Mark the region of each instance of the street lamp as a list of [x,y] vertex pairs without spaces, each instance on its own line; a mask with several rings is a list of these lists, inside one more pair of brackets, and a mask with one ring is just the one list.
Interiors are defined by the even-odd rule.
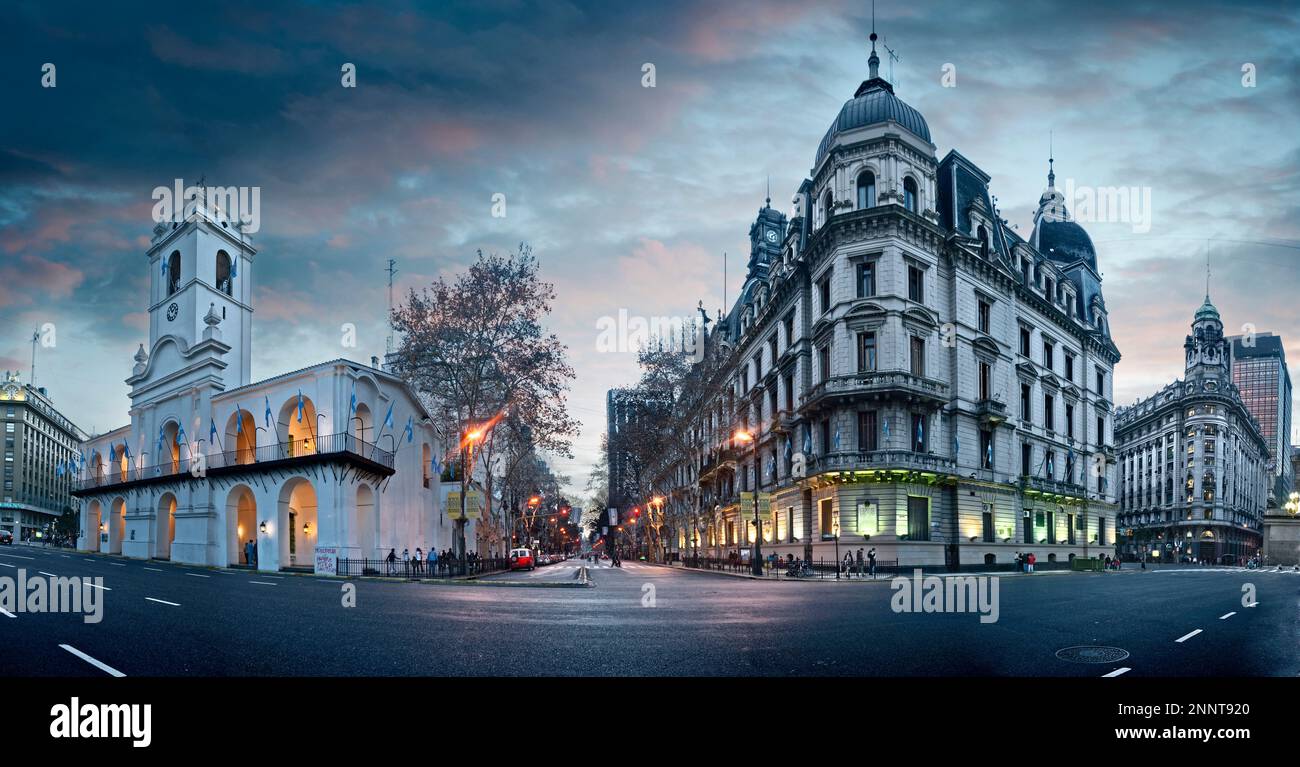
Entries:
[[734,436],[737,441],[744,442],[749,442],[753,445],[754,489],[753,493],[754,513],[754,540],[751,556],[751,574],[762,577],[763,573],[761,558],[761,545],[762,529],[759,516],[758,499],[759,474],[758,467],[758,444],[757,429],[753,433],[742,430],[737,430]]
[[836,572],[836,579],[840,580],[840,564],[838,544],[840,535],[840,524],[838,518],[832,522],[832,534],[835,542]]

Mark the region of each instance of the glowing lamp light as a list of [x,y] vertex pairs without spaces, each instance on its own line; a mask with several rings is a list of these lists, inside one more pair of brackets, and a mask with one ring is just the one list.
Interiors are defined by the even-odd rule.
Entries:
[[260,523],[259,527],[259,531],[264,535],[268,533],[268,526],[265,520]]
[[310,531],[311,527],[310,523],[304,523],[303,529],[304,535],[310,535]]

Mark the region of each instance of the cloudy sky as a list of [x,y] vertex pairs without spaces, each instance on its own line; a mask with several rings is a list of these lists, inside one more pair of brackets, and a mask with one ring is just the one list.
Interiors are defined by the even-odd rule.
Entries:
[[[362,7],[327,2],[169,5],[19,3],[0,11],[0,368],[29,371],[32,330],[55,322],[58,346],[38,351],[37,380],[82,428],[103,430],[125,424],[131,355],[146,336],[146,257],[153,189],[176,179],[261,188],[253,357],[255,379],[342,355],[365,361],[385,348],[386,258],[397,258],[401,291],[462,270],[478,249],[505,251],[528,241],[559,292],[552,327],[568,345],[577,374],[570,405],[584,426],[573,460],[556,463],[581,488],[604,427],[604,391],[636,380],[634,355],[597,352],[597,322],[622,310],[644,316],[690,314],[698,301],[715,310],[739,291],[749,228],[770,177],[774,204],[786,208],[831,120],[865,75],[872,7],[866,2],[582,3],[468,2]],[[1054,133],[1058,184],[1150,190],[1150,228],[1122,221],[1091,223],[1116,341],[1124,356],[1116,375],[1117,400],[1124,405],[1181,375],[1183,335],[1204,293],[1206,255],[1213,265],[1213,296],[1231,333],[1247,323],[1282,334],[1293,366],[1300,357],[1300,61],[1300,11],[1279,3],[880,1],[877,28],[900,58],[892,69],[898,95],[925,114],[940,156],[955,148],[989,173],[1004,216],[1028,237],[1034,205],[1045,184],[1049,131]],[[350,321],[361,330],[357,349],[341,348],[339,326]],[[56,64],[57,88],[40,87],[45,62]],[[356,65],[357,88],[339,83],[345,62]],[[495,194],[506,195],[506,217],[491,216]],[[655,88],[642,87],[645,63],[655,64]],[[956,74],[956,87],[942,86],[945,64]],[[1242,85],[1247,63],[1257,87]]]

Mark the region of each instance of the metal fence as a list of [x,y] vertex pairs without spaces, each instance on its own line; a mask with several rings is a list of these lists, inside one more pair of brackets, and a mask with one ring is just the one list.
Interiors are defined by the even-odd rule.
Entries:
[[347,577],[368,576],[410,579],[446,578],[483,575],[508,570],[510,566],[510,560],[506,558],[482,558],[466,561],[459,559],[442,558],[435,563],[380,559],[359,559],[339,558],[337,562],[337,575]]
[[[860,569],[856,561],[846,568],[845,563],[829,559],[809,560],[807,567],[802,567],[802,561],[793,564],[783,558],[774,561],[763,559],[763,577],[778,579],[796,578],[835,579],[838,572],[839,578],[870,578],[870,564],[864,561]],[[683,555],[680,560],[686,568],[750,574],[751,564],[738,558],[725,558]],[[878,560],[875,565],[875,577],[892,576],[902,571],[897,560]]]

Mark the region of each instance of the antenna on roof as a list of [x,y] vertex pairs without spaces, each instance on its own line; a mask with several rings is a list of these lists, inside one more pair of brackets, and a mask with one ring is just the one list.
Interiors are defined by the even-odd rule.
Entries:
[[386,269],[388,276],[388,315],[389,333],[386,339],[386,354],[392,354],[394,350],[393,321],[392,317],[393,313],[393,291],[394,277],[397,272],[395,259],[389,258]]
[[886,42],[887,38],[882,36],[882,46],[886,50],[890,60],[890,74],[889,78],[890,82],[896,86],[899,84],[895,79],[893,67],[893,63],[901,60],[894,50],[889,47]]

